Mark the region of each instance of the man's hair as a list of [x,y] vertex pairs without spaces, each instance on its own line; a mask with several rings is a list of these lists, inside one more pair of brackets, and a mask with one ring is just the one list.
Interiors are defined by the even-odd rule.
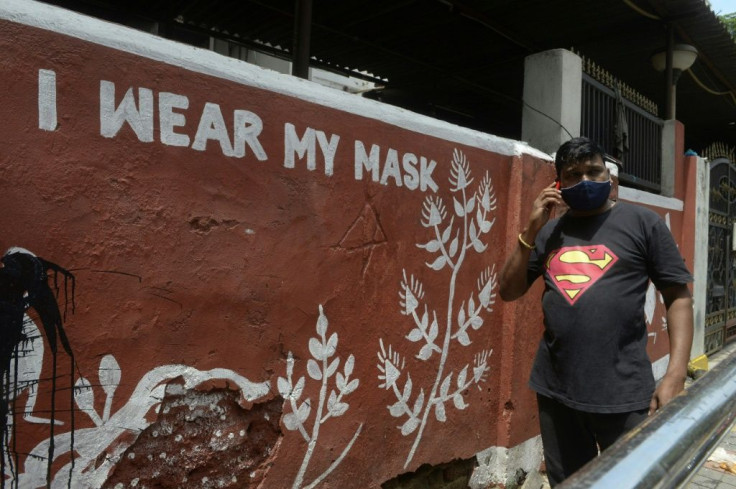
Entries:
[[604,160],[605,151],[595,142],[585,137],[578,137],[569,140],[561,145],[556,154],[555,159],[555,165],[558,178],[559,177],[563,166],[567,164],[578,162],[587,159],[592,159],[595,155],[599,156]]

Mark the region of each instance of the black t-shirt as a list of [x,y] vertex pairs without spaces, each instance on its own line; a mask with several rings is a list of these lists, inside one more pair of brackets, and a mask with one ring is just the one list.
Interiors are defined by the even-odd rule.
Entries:
[[648,408],[655,386],[650,361],[646,352],[648,336],[645,322],[644,303],[649,280],[659,289],[678,284],[686,284],[692,280],[670,231],[656,213],[640,206],[619,202],[613,208],[601,214],[587,217],[574,217],[567,215],[547,223],[538,235],[528,265],[528,284],[532,283],[539,275],[544,275],[545,289],[542,300],[545,330],[537,352],[530,380],[530,387],[539,393],[553,398],[572,408],[587,412],[616,413]]

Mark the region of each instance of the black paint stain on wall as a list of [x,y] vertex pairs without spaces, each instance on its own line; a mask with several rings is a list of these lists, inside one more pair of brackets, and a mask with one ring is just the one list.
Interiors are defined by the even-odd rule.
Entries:
[[[27,346],[31,339],[24,334],[24,315],[30,310],[35,311],[52,355],[53,365],[49,430],[49,445],[47,469],[47,488],[51,483],[51,468],[54,456],[54,430],[56,414],[56,387],[58,342],[70,360],[71,387],[73,386],[74,366],[73,353],[63,326],[69,303],[74,313],[74,296],[75,282],[74,277],[69,271],[22,248],[10,248],[0,260],[3,265],[0,269],[0,378],[2,382],[2,401],[0,405],[0,432],[3,452],[0,458],[0,488],[5,488],[5,471],[12,473],[11,487],[17,487],[18,455],[16,444],[17,413],[16,398],[19,393],[17,359],[27,353]],[[71,449],[73,455],[74,413],[73,388],[70,389]],[[59,277],[63,280],[64,298],[64,311],[63,316],[57,302],[60,291]],[[11,386],[11,368],[15,369],[13,373]],[[71,475],[67,485],[71,487]]]

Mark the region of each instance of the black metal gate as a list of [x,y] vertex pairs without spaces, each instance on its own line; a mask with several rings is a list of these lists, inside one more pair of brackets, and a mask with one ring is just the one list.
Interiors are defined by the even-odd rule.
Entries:
[[708,271],[705,334],[705,353],[710,354],[721,349],[727,340],[736,336],[736,252],[734,252],[734,224],[736,220],[736,166],[727,158],[720,157],[713,160],[710,164],[710,190],[708,246]]

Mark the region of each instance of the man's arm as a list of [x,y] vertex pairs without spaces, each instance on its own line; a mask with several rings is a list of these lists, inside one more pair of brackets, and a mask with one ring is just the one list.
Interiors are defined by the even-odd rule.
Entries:
[[663,406],[684,389],[684,384],[687,374],[687,367],[689,360],[693,337],[693,320],[692,299],[687,285],[683,284],[669,287],[660,291],[663,297],[667,311],[667,322],[670,345],[670,357],[668,367],[664,377],[655,391],[650,404],[650,414]]
[[524,295],[529,287],[527,280],[527,265],[531,250],[520,241],[533,246],[538,233],[549,219],[551,209],[562,202],[559,190],[555,188],[555,182],[551,186],[545,187],[533,203],[527,227],[522,232],[514,250],[502,269],[499,282],[499,293],[503,301],[512,301]]

